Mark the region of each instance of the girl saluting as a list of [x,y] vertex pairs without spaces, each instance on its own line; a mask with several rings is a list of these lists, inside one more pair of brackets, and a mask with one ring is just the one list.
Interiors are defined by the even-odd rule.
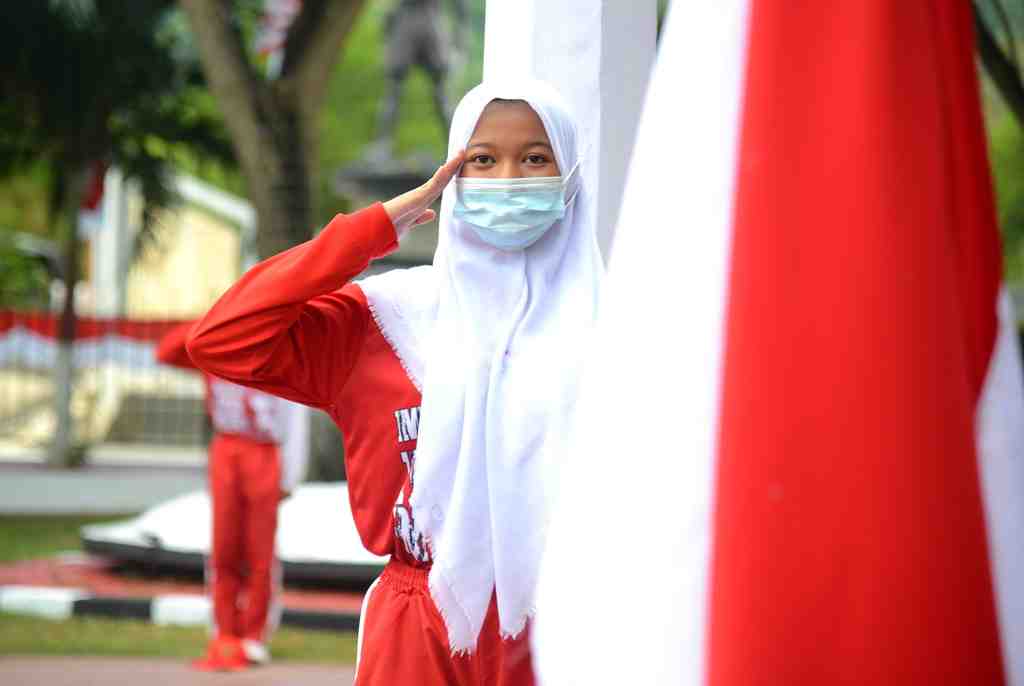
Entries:
[[[363,542],[374,553],[392,556],[384,572],[367,593],[362,620],[356,684],[363,686],[406,683],[520,686],[533,683],[527,636],[548,515],[552,472],[564,453],[568,422],[577,390],[582,352],[595,318],[602,269],[587,192],[579,174],[580,146],[573,121],[557,93],[541,82],[484,83],[468,93],[454,113],[447,161],[424,186],[348,216],[338,215],[316,238],[258,264],[230,289],[194,329],[188,347],[197,364],[212,374],[328,411],[343,431],[351,507]],[[405,233],[435,217],[429,206],[442,194],[439,245],[432,265],[391,272],[351,284],[371,260],[391,252]]]

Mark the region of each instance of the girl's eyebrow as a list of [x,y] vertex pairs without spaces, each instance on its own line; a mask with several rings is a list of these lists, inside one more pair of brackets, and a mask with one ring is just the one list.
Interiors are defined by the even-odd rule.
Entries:
[[[552,146],[548,142],[539,140],[530,142],[523,145],[523,149],[537,147],[543,147],[549,150],[553,150]],[[494,143],[485,141],[475,142],[470,141],[467,145],[467,150],[473,148],[481,147],[486,148],[492,148],[496,147]]]

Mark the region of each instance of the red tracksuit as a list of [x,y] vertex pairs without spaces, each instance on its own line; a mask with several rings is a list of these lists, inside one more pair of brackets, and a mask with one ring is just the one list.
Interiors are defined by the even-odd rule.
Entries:
[[348,282],[367,267],[370,261],[397,248],[396,233],[381,204],[376,204],[350,216],[338,215],[316,238],[256,265],[220,299],[193,331],[188,348],[197,365],[215,375],[325,410],[343,431],[350,504],[362,542],[369,551],[392,558],[368,593],[361,625],[357,686],[401,684],[527,686],[533,682],[526,632],[515,640],[500,640],[494,603],[479,638],[477,650],[468,656],[451,657],[445,627],[425,585],[431,557],[409,509],[421,397],[376,324],[361,288]]
[[[208,477],[212,506],[213,535],[207,574],[213,601],[214,634],[264,643],[277,623],[280,610],[275,601],[280,585],[280,566],[274,557],[278,507],[282,492],[294,488],[299,469],[282,469],[280,445],[291,403],[261,392],[204,374],[207,410],[217,433],[209,447]],[[197,369],[186,352],[185,341],[191,322],[169,332],[156,350],[159,362],[187,369]]]

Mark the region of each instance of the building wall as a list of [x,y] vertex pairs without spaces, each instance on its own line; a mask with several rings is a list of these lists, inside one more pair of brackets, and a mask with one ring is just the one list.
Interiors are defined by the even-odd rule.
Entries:
[[133,319],[185,319],[197,317],[204,313],[215,301],[240,275],[240,239],[238,230],[230,223],[191,205],[184,205],[160,212],[157,218],[154,239],[143,250],[129,272],[126,287],[126,317]]

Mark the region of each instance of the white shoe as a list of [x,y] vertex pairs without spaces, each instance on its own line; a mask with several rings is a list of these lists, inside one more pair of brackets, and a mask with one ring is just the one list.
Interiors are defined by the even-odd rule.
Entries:
[[247,659],[251,663],[261,665],[267,665],[270,661],[270,654],[265,644],[261,642],[245,638],[242,642],[243,651]]

